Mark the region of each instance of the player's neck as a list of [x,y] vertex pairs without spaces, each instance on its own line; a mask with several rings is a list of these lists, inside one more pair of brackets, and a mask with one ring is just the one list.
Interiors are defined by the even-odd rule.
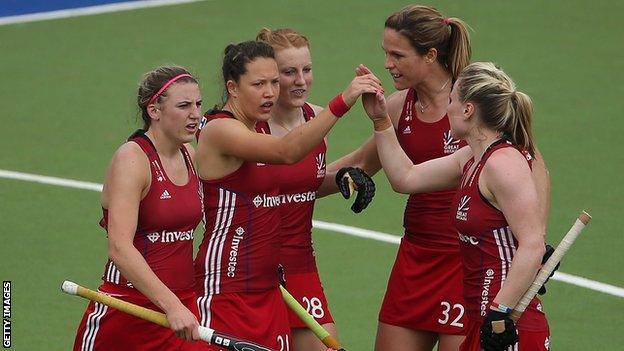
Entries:
[[304,122],[303,116],[303,112],[301,107],[284,106],[278,103],[274,107],[272,112],[272,116],[270,121],[289,131],[295,128],[300,125]]
[[174,157],[179,153],[180,145],[178,141],[172,140],[169,138],[161,131],[157,128],[148,128],[150,129],[144,134],[149,137],[150,141],[151,141],[156,149],[157,153],[163,158],[167,158]]
[[448,104],[448,97],[452,88],[453,83],[450,73],[444,69],[439,65],[435,65],[426,79],[422,81],[414,87],[417,94],[420,105],[417,107],[424,107],[425,110],[432,109],[445,108]]
[[223,107],[223,110],[227,111],[232,113],[236,119],[243,123],[248,129],[254,131],[255,127],[256,120],[250,116],[246,116],[242,109],[239,107],[237,103],[232,101],[229,98]]
[[466,139],[467,143],[471,148],[476,162],[480,161],[488,147],[501,138],[501,134],[495,131],[481,127],[475,127],[472,133]]

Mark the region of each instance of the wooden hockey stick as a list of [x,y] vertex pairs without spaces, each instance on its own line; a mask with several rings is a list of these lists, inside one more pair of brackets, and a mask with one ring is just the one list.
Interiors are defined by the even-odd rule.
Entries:
[[[81,286],[71,281],[64,281],[60,289],[67,294],[79,296],[89,300],[103,304],[123,312],[167,328],[171,327],[170,326],[165,314],[125,301],[116,298]],[[214,345],[218,345],[226,349],[233,351],[272,351],[271,349],[218,332],[210,328],[199,326],[198,330],[201,340]]]
[[[587,212],[583,211],[578,217],[573,225],[561,241],[551,256],[543,266],[538,273],[532,284],[525,293],[515,307],[511,314],[511,318],[515,323],[519,319],[521,315],[554,270],[555,268],[585,227],[590,221],[592,217]],[[498,334],[505,330],[504,321],[494,321],[492,324],[493,331]]]

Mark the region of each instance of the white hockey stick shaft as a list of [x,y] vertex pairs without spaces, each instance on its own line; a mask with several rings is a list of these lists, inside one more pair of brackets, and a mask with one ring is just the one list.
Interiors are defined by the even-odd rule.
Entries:
[[587,212],[583,211],[578,217],[571,228],[561,241],[551,256],[539,271],[534,281],[515,307],[511,315],[512,320],[517,321],[526,308],[535,296],[538,291],[548,278],[579,235],[592,218]]

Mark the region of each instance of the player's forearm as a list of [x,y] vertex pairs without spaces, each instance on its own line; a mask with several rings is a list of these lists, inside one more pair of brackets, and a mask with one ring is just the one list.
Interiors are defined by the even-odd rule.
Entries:
[[525,243],[519,246],[512,261],[511,267],[503,286],[495,298],[494,301],[505,305],[512,308],[516,306],[520,299],[532,283],[541,264],[541,260],[544,253],[544,244],[543,240],[536,240],[531,243]]
[[323,182],[319,188],[317,192],[317,197],[322,197],[336,193],[339,191],[338,187],[335,181],[336,174],[341,168],[346,167],[358,167],[362,168],[360,160],[362,155],[359,155],[360,149],[355,151],[338,159],[327,166],[325,178]]
[[337,185],[335,181],[335,178],[337,171],[330,171],[328,170],[323,181],[321,185],[317,191],[317,198],[325,197],[326,196],[337,193],[339,190]]
[[378,153],[381,164],[393,189],[398,192],[403,193],[409,193],[409,187],[406,183],[410,172],[414,166],[412,162],[407,156],[401,147],[396,137],[394,129],[391,127],[381,131],[375,131],[375,139]]
[[354,167],[358,167],[360,168],[371,177],[377,173],[382,167],[381,162],[378,155],[377,147],[375,141],[374,136],[371,136],[366,142],[355,151]]
[[330,163],[327,167],[327,172],[333,172],[334,174],[340,169],[344,167],[359,167],[358,163],[360,162],[360,156],[358,155],[359,149],[348,154],[343,156],[336,160]]
[[329,172],[337,172],[340,168],[347,167],[355,167],[360,168],[370,176],[372,176],[378,172],[381,168],[381,164],[377,152],[374,136],[372,136],[363,144],[359,148],[331,163],[327,168]]
[[377,152],[374,136],[368,139],[363,145],[349,154],[342,157],[328,165],[325,179],[317,192],[317,197],[323,197],[332,194],[337,193],[339,190],[335,181],[335,175],[342,167],[350,167],[361,168],[364,172],[370,176],[372,176],[378,172],[381,168],[381,164]]
[[154,273],[138,250],[131,244],[117,242],[109,240],[109,256],[124,277],[137,289],[147,297],[157,306],[166,312],[181,302],[177,297]]
[[326,108],[316,117],[294,129],[284,136],[281,141],[281,147],[284,163],[289,164],[294,164],[302,159],[318,145],[329,132],[334,125],[339,120]]

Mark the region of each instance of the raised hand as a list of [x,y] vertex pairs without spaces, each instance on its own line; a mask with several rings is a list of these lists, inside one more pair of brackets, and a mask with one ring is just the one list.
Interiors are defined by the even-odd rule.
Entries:
[[382,92],[378,92],[375,94],[364,94],[362,97],[362,103],[366,113],[373,122],[387,119],[388,115],[386,105],[386,101],[385,97]]
[[366,66],[362,64],[359,64],[357,68],[356,66],[356,75],[358,76],[362,76],[368,74],[373,74],[373,72]]
[[374,74],[366,74],[362,75],[359,75],[354,78],[347,88],[343,91],[342,96],[344,101],[349,107],[353,106],[359,97],[360,96],[367,93],[374,94],[380,91],[383,92],[383,88],[382,83]]
[[[373,122],[376,120],[382,120],[388,117],[386,106],[386,101],[382,91],[378,91],[374,94],[366,93],[362,95],[362,100],[363,106],[368,116]],[[365,76],[374,75],[370,69],[364,65],[360,64],[356,69],[356,76]]]

